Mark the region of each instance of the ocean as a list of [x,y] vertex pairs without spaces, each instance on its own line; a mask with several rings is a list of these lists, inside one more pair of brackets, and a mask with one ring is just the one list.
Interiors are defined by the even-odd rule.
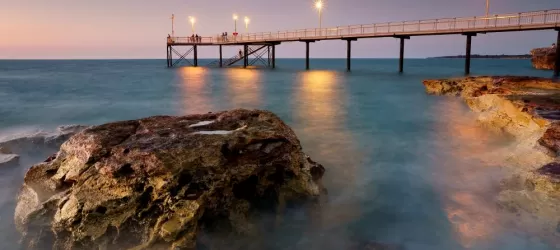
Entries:
[[[397,73],[398,59],[352,59],[352,72],[345,72],[345,59],[311,59],[311,70],[305,71],[304,59],[277,59],[276,69],[256,68],[234,68],[180,67],[168,69],[164,60],[0,60],[0,142],[16,138],[30,138],[40,133],[56,135],[56,127],[64,125],[91,125],[155,115],[181,115],[239,108],[267,109],[275,113],[294,129],[301,141],[304,151],[327,168],[324,180],[329,195],[320,225],[308,226],[304,212],[297,209],[290,212],[282,226],[263,234],[269,241],[269,249],[345,249],[357,242],[380,242],[415,250],[484,249],[555,249],[554,245],[533,230],[537,225],[510,226],[511,215],[497,208],[494,189],[511,165],[502,152],[516,143],[512,139],[482,126],[476,122],[476,117],[459,98],[426,95],[422,83],[422,79],[457,77],[463,76],[464,59],[405,59],[405,73]],[[0,249],[16,249],[19,235],[14,229],[13,218],[15,199],[27,169],[56,151],[56,147],[32,140],[13,150],[21,156],[19,166],[0,168]],[[521,75],[550,77],[552,72],[533,70],[529,60],[473,59],[471,72],[475,75]],[[199,60],[199,65],[206,65],[213,60]]]

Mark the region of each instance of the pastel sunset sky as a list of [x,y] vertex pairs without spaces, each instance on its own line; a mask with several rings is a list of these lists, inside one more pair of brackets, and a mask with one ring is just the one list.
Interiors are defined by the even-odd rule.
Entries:
[[[150,0],[0,0],[0,59],[64,59],[87,58],[95,59],[108,58],[165,58],[165,38],[171,31],[171,13],[176,15],[176,35],[191,35],[188,16],[196,16],[196,33],[205,36],[213,36],[225,31],[232,33],[234,28],[232,13],[250,17],[249,32],[272,31],[318,27],[318,17],[311,0],[168,0],[162,1]],[[485,0],[326,0],[326,7],[323,13],[323,27],[435,18],[477,16],[485,14]],[[486,54],[526,54],[531,48],[550,45],[557,38],[554,31],[532,31],[479,35],[473,39],[473,53]],[[415,37],[407,41],[405,57],[422,57],[463,54],[465,41],[464,36],[455,35],[451,36]],[[398,58],[398,40],[391,38],[358,40],[353,47],[353,58]],[[560,9],[560,0],[491,0],[491,13],[496,14],[551,9]],[[345,45],[343,41],[323,41],[311,45],[311,56],[315,58],[325,58],[345,57]],[[291,58],[305,56],[305,45],[301,43],[285,43],[278,47],[277,56]],[[199,52],[201,57],[214,58],[219,54],[216,48],[204,48]],[[225,53],[235,53],[236,48],[229,48]],[[238,29],[244,31],[244,25],[238,22]]]

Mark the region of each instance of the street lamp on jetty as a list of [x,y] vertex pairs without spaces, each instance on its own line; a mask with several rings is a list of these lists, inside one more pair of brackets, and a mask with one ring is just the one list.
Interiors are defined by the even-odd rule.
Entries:
[[195,32],[195,30],[194,25],[196,21],[196,18],[192,16],[189,16],[189,20],[191,24],[191,28],[193,35]]
[[250,21],[250,20],[246,15],[244,19],[246,28],[246,34],[248,31],[248,25]]
[[322,17],[323,1],[321,0],[317,0],[315,3],[315,7],[317,10],[319,14],[319,29],[323,28],[322,27]]
[[238,16],[237,14],[233,14],[234,26],[234,32],[237,33],[237,24]]

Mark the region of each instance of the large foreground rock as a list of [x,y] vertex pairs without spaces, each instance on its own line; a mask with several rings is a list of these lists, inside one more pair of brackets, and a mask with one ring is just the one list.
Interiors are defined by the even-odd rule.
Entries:
[[557,56],[556,53],[556,48],[550,47],[548,48],[539,48],[531,50],[532,60],[532,64],[534,68],[538,69],[549,70],[553,70],[555,66],[555,61]]
[[137,120],[117,122],[88,128],[72,137],[62,145],[56,157],[33,167],[27,172],[15,213],[16,226],[21,233],[24,247],[34,249],[190,249],[195,247],[197,235],[202,228],[214,228],[221,225],[233,232],[245,235],[254,235],[258,230],[251,222],[252,215],[263,209],[274,209],[280,214],[284,206],[293,202],[316,201],[323,191],[319,182],[325,169],[305,155],[294,132],[275,115],[265,111],[234,110],[220,113],[179,117],[159,116]]

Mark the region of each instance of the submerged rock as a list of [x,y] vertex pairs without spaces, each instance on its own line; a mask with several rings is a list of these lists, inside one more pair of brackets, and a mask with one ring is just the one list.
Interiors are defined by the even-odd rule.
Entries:
[[556,48],[554,47],[550,47],[548,48],[539,48],[531,50],[532,59],[531,61],[534,68],[538,69],[549,70],[553,70],[555,67],[555,61],[557,56],[556,53]]
[[5,147],[0,146],[0,154],[12,154],[12,152],[9,148],[4,146]]
[[[280,214],[285,206],[292,203],[314,204],[324,191],[320,182],[325,169],[303,153],[295,133],[275,115],[267,111],[234,110],[225,112],[180,117],[158,116],[137,120],[116,122],[88,128],[72,137],[62,145],[57,155],[31,168],[27,173],[19,196],[15,213],[15,221],[25,247],[33,249],[44,247],[55,249],[191,249],[195,247],[198,232],[203,228],[215,228],[221,224],[230,231],[244,235],[257,235],[258,229],[251,222],[252,216],[262,209],[270,209]],[[228,133],[210,133],[213,131],[228,131]]]

